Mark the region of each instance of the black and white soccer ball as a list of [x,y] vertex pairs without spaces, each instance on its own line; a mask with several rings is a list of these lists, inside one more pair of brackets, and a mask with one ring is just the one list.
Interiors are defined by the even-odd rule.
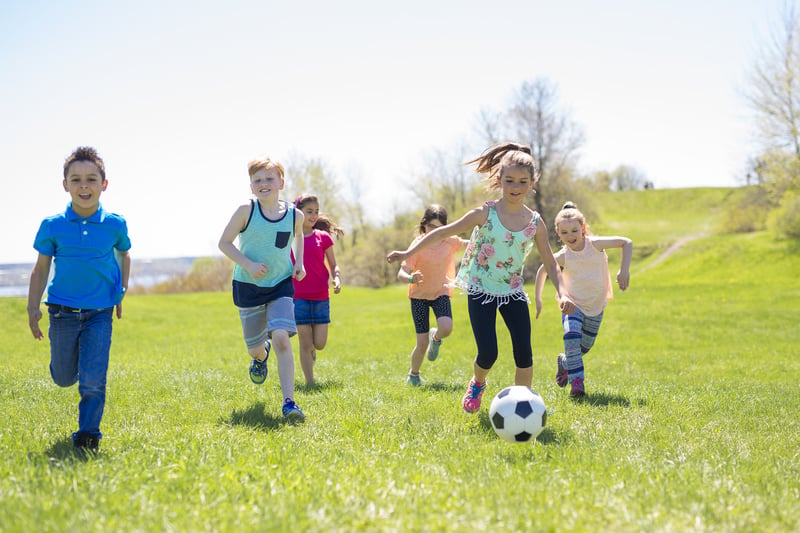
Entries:
[[510,442],[525,442],[536,438],[542,431],[546,423],[546,407],[540,395],[526,386],[510,386],[500,391],[492,400],[489,411],[489,415],[493,428],[499,437]]

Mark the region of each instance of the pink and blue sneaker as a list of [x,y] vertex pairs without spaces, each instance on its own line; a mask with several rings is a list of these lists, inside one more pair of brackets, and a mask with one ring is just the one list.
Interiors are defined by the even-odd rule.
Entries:
[[471,379],[467,390],[462,400],[462,405],[465,411],[469,413],[474,413],[478,411],[480,407],[482,397],[486,389],[486,382],[480,385],[473,379]]

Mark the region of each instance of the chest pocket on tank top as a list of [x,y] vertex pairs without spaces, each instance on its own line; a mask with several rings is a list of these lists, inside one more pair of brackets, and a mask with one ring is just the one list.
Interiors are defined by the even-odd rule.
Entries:
[[275,244],[276,248],[283,249],[288,245],[290,238],[291,232],[284,232],[280,231],[276,233]]

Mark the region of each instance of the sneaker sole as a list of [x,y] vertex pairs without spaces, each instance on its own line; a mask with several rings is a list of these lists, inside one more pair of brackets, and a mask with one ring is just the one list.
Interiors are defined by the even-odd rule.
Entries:
[[306,417],[302,414],[295,411],[293,411],[285,415],[287,420],[291,423],[297,423],[304,422]]
[[[557,368],[558,368],[555,380],[557,385],[562,388],[566,387],[569,381],[568,376],[566,370],[561,363],[561,359],[560,356],[557,356]],[[564,369],[563,381],[559,379],[561,369]]]
[[[434,342],[432,338],[436,331],[439,331],[435,328],[431,330],[431,334],[429,337],[429,346],[426,354],[429,361],[433,361],[437,359],[439,354],[438,353],[438,346],[435,352],[436,353],[432,352],[432,348]],[[439,348],[441,345],[441,339],[439,342]]]
[[464,411],[470,414],[473,414],[479,411],[480,410],[480,406],[479,406],[473,410],[472,410],[462,403],[462,408],[463,406]]
[[[249,374],[251,381],[255,384],[259,385],[263,384],[266,380],[267,378],[268,372],[263,375],[263,376],[258,375],[254,375],[250,370]],[[266,363],[266,358],[265,361]]]

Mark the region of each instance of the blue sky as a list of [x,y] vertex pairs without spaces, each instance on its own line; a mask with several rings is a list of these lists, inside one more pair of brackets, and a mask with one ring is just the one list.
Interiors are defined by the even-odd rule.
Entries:
[[482,107],[503,108],[523,81],[544,77],[558,85],[560,102],[586,133],[578,167],[587,172],[626,164],[638,167],[657,187],[732,186],[740,184],[747,158],[757,152],[751,137],[752,119],[742,94],[757,50],[779,18],[782,0],[564,1],[406,1],[402,2],[150,1],[126,2],[13,0],[0,4],[0,159],[3,163],[0,223],[5,228],[0,263],[34,261],[32,242],[41,218],[62,210],[69,199],[60,184],[63,160],[77,145],[94,145],[106,161],[110,186],[102,199],[104,206],[127,217],[135,258],[218,254],[216,242],[235,207],[249,198],[247,162],[264,154],[286,162],[293,153],[322,158],[345,186],[345,176],[358,176],[365,183],[361,198],[376,221],[393,209],[415,204],[407,189],[431,150],[446,150],[473,137],[477,114]]

